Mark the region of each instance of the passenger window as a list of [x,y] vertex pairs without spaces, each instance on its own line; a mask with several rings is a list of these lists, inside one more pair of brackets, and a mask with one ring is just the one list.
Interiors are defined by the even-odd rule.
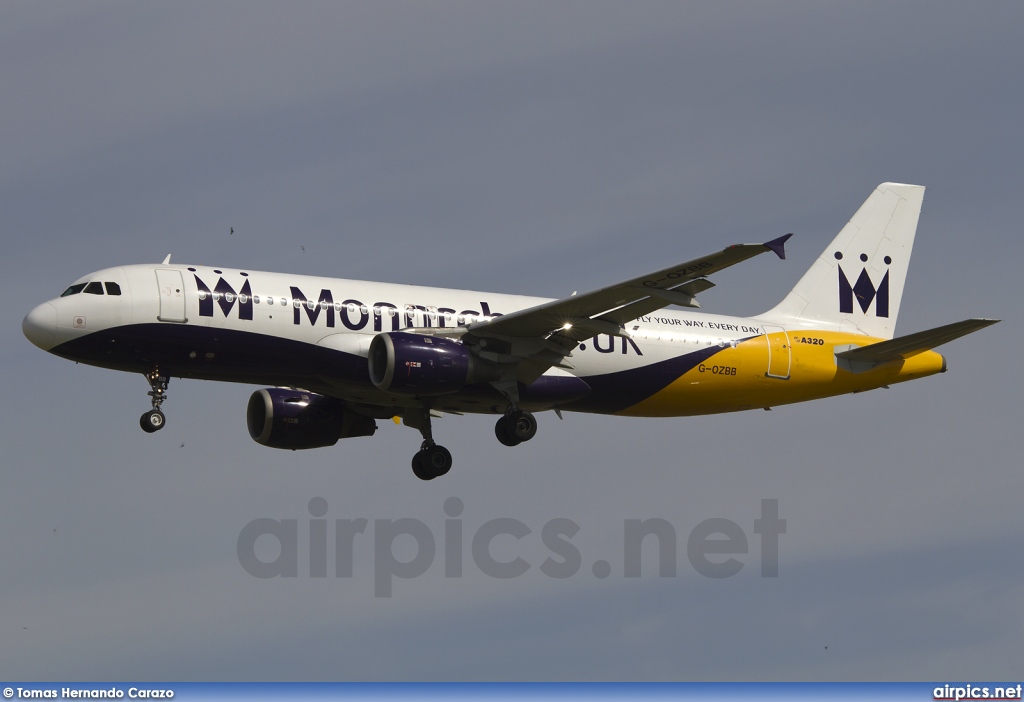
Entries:
[[98,295],[104,295],[102,284],[99,282],[94,281],[87,284],[84,290],[84,293]]
[[105,282],[106,291],[108,295],[121,295],[121,291],[120,287],[117,283],[111,282]]
[[86,286],[85,282],[81,284],[76,284],[71,286],[59,296],[62,297],[74,295],[82,292],[82,291]]

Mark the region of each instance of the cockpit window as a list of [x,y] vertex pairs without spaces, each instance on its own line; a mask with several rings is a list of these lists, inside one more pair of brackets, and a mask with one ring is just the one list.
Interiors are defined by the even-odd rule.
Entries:
[[103,288],[101,283],[95,281],[87,284],[84,290],[84,293],[98,295],[103,295],[104,293]]
[[108,295],[121,295],[121,291],[120,287],[117,283],[111,282],[105,282],[106,291]]
[[63,292],[60,297],[64,297],[74,295],[82,292],[85,287],[86,287],[87,283],[82,283],[73,285]]

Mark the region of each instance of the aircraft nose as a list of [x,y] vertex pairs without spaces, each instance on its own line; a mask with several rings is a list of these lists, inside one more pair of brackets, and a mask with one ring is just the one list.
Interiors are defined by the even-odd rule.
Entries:
[[39,348],[47,351],[54,346],[56,326],[56,309],[51,303],[43,303],[31,310],[24,319],[22,325],[23,332],[26,338]]

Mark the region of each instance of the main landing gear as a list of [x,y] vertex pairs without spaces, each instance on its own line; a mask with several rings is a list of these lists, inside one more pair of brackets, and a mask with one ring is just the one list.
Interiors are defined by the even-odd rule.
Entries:
[[[433,441],[431,429],[431,415],[428,409],[404,412],[403,419],[404,423],[419,430],[423,438],[420,450],[414,455],[411,462],[413,473],[422,480],[430,480],[448,473],[452,465],[452,455],[445,447],[438,445]],[[499,441],[506,446],[515,446],[534,437],[537,431],[537,421],[532,413],[520,410],[514,405],[510,405],[507,411],[495,424],[495,434]]]
[[169,382],[169,377],[160,375],[158,368],[154,367],[152,371],[144,376],[151,386],[151,391],[147,394],[151,397],[152,409],[140,416],[140,426],[146,433],[152,433],[164,428],[166,421],[165,417],[160,408],[162,404],[167,398],[166,392]]
[[538,425],[535,417],[531,413],[520,410],[511,405],[505,415],[498,419],[495,425],[495,434],[499,442],[506,446],[515,446],[531,439],[536,435]]
[[452,465],[452,455],[445,447],[424,440],[420,450],[412,457],[412,467],[414,475],[422,480],[429,480],[447,474]]
[[[404,423],[419,430],[423,438],[420,450],[414,455],[411,462],[413,473],[422,480],[430,480],[448,473],[452,465],[452,454],[444,447],[436,444],[432,439],[430,409],[408,410],[403,415]],[[507,411],[495,424],[495,433],[499,441],[506,446],[514,446],[533,438],[537,431],[537,421],[533,414],[520,410],[514,405],[510,405]]]
[[403,416],[404,423],[419,430],[423,438],[420,450],[412,457],[412,469],[417,478],[427,481],[442,476],[448,473],[452,465],[452,455],[445,447],[438,445],[433,441],[431,429],[431,416],[428,408],[420,411],[407,411]]

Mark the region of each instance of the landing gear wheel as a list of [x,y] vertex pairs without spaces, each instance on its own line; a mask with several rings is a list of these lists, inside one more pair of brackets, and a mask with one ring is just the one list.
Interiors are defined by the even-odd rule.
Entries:
[[159,369],[154,366],[153,371],[144,375],[152,390],[147,394],[151,397],[152,409],[140,416],[140,426],[146,433],[153,433],[163,428],[166,422],[165,417],[160,408],[163,402],[167,399],[166,392],[169,382],[169,378],[160,374]]
[[509,436],[519,442],[523,442],[528,441],[536,435],[538,426],[535,418],[531,413],[523,411],[516,411],[504,417],[506,424],[506,431]]
[[531,413],[519,410],[513,410],[496,421],[495,434],[500,443],[507,446],[514,446],[531,439],[537,434],[537,421]]
[[452,466],[452,457],[449,451],[444,447],[439,445],[435,445],[420,452],[424,455],[423,463],[433,472],[435,477],[439,477],[448,473]]
[[452,457],[450,453],[445,447],[437,445],[429,445],[421,448],[412,458],[412,468],[415,475],[422,480],[430,480],[448,473],[452,465]]
[[412,469],[415,476],[424,481],[432,480],[436,476],[426,468],[423,462],[423,452],[422,450],[413,455],[412,460]]
[[442,446],[435,444],[431,431],[431,410],[426,407],[416,409],[408,409],[402,414],[404,423],[419,430],[423,438],[420,449],[412,458],[412,468],[415,475],[422,480],[430,480],[448,473],[452,465],[452,457],[450,452]]
[[505,415],[497,420],[495,427],[495,433],[496,437],[501,444],[511,447],[518,445],[521,441],[510,436],[508,432],[506,419]]
[[158,410],[152,410],[143,414],[140,418],[140,425],[143,430],[148,433],[153,433],[163,428],[166,422],[164,414]]

